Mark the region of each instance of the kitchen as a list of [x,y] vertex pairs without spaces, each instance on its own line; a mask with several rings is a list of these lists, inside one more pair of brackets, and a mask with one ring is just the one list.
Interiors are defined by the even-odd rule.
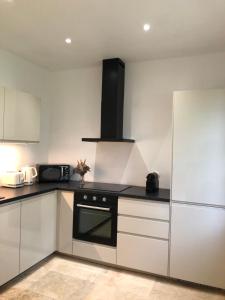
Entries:
[[[174,55],[155,55],[160,49],[158,44],[153,47],[151,39],[156,42],[158,35],[167,33],[164,23],[162,33],[158,27],[156,17],[160,18],[160,4],[153,1],[137,4],[140,10],[140,28],[136,29],[137,24],[132,24],[136,7],[130,7],[130,25],[134,30],[134,39],[126,32],[131,44],[137,40],[147,48],[135,50],[140,59],[128,58],[132,53],[126,47],[127,55],[119,44],[111,41],[113,48],[106,50],[103,57],[97,51],[88,55],[78,44],[78,28],[86,39],[92,40],[83,20],[76,30],[63,33],[60,42],[55,35],[50,40],[59,52],[46,52],[44,57],[20,48],[18,32],[14,23],[14,31],[10,31],[7,19],[22,17],[28,26],[30,20],[27,16],[32,13],[34,20],[39,17],[44,18],[40,30],[43,34],[45,26],[53,34],[53,23],[47,24],[45,15],[40,15],[39,4],[17,3],[5,3],[1,4],[2,51],[0,49],[0,82],[3,89],[7,88],[28,93],[41,101],[40,115],[41,119],[40,142],[2,141],[0,148],[0,160],[1,172],[39,164],[68,164],[75,168],[78,159],[86,159],[92,170],[85,175],[85,181],[98,184],[97,192],[99,196],[99,185],[104,183],[107,195],[111,195],[110,189],[115,188],[113,184],[134,187],[118,191],[117,251],[103,251],[102,249],[116,250],[97,243],[79,243],[73,237],[73,195],[80,194],[79,175],[74,173],[71,183],[43,183],[15,189],[2,187],[0,195],[12,200],[7,204],[17,205],[22,213],[21,235],[30,222],[35,221],[32,212],[43,206],[47,215],[52,214],[52,218],[42,219],[41,223],[48,233],[39,236],[44,247],[50,247],[40,256],[22,250],[21,244],[32,243],[31,247],[40,247],[40,241],[25,230],[22,240],[18,239],[19,250],[15,248],[19,263],[14,255],[13,271],[17,274],[24,272],[38,272],[41,264],[28,269],[55,251],[68,254],[70,258],[53,257],[53,264],[55,259],[64,259],[68,269],[82,269],[105,271],[113,265],[111,273],[116,272],[127,281],[125,270],[129,269],[134,280],[128,284],[135,287],[137,281],[141,281],[142,272],[186,281],[178,283],[147,275],[143,280],[146,286],[155,285],[143,294],[130,293],[131,299],[166,299],[180,297],[198,300],[199,295],[224,298],[222,291],[206,288],[197,284],[224,289],[225,272],[224,267],[224,191],[223,184],[224,146],[222,137],[224,126],[221,116],[224,106],[212,112],[218,116],[215,123],[217,133],[207,138],[219,146],[203,148],[204,138],[198,142],[185,131],[184,138],[184,128],[191,128],[189,123],[180,123],[178,102],[185,106],[185,99],[207,99],[211,90],[213,99],[225,86],[224,64],[225,52],[214,40],[214,35],[219,35],[223,22],[215,4],[199,4],[198,10],[190,6],[180,7],[176,1],[172,1],[185,20],[196,34],[204,34],[206,29],[187,20],[187,14],[202,14],[201,5],[205,7],[207,18],[216,21],[213,28],[207,28],[210,50],[201,51],[196,48],[204,45],[204,40],[199,39],[199,44],[193,43],[193,49],[188,52],[190,45],[186,43],[187,51],[180,50],[174,46]],[[101,137],[102,59],[120,57],[125,63],[125,76],[123,126],[123,138],[134,139],[135,143],[119,142],[84,142],[81,138],[97,138]],[[210,250],[203,255],[195,237],[189,236],[189,232],[203,235],[201,224],[197,222],[196,213],[207,220],[206,243]],[[159,173],[160,194],[145,194],[146,175],[155,170]],[[61,298],[49,290],[52,283],[44,288],[32,290],[32,284],[25,291],[18,288],[18,300],[25,293],[43,297]],[[214,129],[213,122],[205,123],[205,132],[192,112],[195,128],[190,132],[203,133]],[[115,14],[118,19],[117,4],[112,7],[112,17],[108,16],[107,8],[101,3],[102,21],[109,17],[109,27]],[[144,12],[149,4],[153,11],[146,20],[153,25],[148,32],[142,30]],[[3,299],[7,299],[7,293],[16,288],[11,282],[2,287]],[[188,202],[197,203],[190,219],[184,210]],[[106,286],[106,293],[115,293],[111,297],[123,298],[115,286]],[[98,288],[96,293],[87,294],[80,299],[102,299]],[[12,53],[3,49],[11,49],[4,36],[18,44]],[[199,147],[199,152],[183,147],[187,141]],[[196,247],[194,255],[187,255],[193,251],[184,240],[186,236]],[[88,16],[91,25],[98,13],[90,11]],[[80,3],[76,8],[81,16],[86,5]],[[4,268],[2,285],[17,275],[5,280],[7,264]],[[26,283],[26,273],[14,279]],[[72,44],[63,43],[67,34],[72,38]],[[36,47],[29,28],[30,47]],[[16,124],[19,131],[22,117],[17,115]],[[191,96],[183,94],[174,91],[193,91]],[[205,119],[204,110],[198,109],[199,116]],[[40,46],[47,42],[38,35]],[[54,7],[55,14],[60,14],[60,7]],[[98,27],[93,27],[93,37],[97,38],[96,31]],[[2,265],[7,261],[1,251]],[[106,27],[106,33],[110,34],[113,28]],[[157,290],[165,284],[167,291]],[[191,268],[193,272],[184,263],[184,256]],[[47,14],[49,7],[41,2]],[[177,37],[168,34],[174,43]],[[210,233],[210,228],[217,230],[217,234]],[[198,265],[201,256],[207,260],[208,264],[203,260]],[[200,90],[202,94],[197,97],[195,90]],[[170,7],[166,11],[174,17]],[[106,265],[92,264],[88,265],[89,261]],[[66,16],[62,14],[60,26]],[[4,201],[0,208],[8,207]],[[206,110],[208,119],[213,116]],[[179,175],[188,176],[182,181]],[[146,55],[150,48],[152,57]],[[178,200],[186,198],[183,205]],[[125,1],[121,9],[126,11]],[[189,287],[186,282],[192,282],[193,286]],[[221,12],[225,6],[220,2]],[[67,12],[69,19],[75,17]],[[174,241],[171,231],[176,233]],[[10,129],[14,124],[11,117]],[[187,41],[191,36],[186,32]],[[204,193],[199,191],[204,185]],[[208,19],[201,21],[206,25]],[[182,27],[178,33],[183,35]],[[201,102],[195,101],[193,107]],[[95,249],[85,247],[94,245]],[[195,156],[198,161],[190,160]],[[190,158],[188,166],[184,164]],[[30,129],[35,122],[30,122]],[[82,255],[85,260],[78,260]],[[73,277],[75,283],[79,278]],[[209,248],[212,243],[215,249]],[[180,247],[185,255],[179,252]],[[3,243],[6,236],[2,235]],[[65,214],[59,214],[64,209]]]

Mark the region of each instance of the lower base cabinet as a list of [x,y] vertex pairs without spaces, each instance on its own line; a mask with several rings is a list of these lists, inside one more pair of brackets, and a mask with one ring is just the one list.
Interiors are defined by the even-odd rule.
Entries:
[[43,259],[55,251],[56,251],[56,231],[57,209],[57,197],[55,192],[51,192],[53,193],[44,194],[21,201],[21,238],[20,261],[20,272],[24,271]]
[[223,208],[208,207],[197,205],[182,204],[178,203],[172,203],[172,210],[171,235],[171,245],[170,276],[175,278],[202,284],[225,289],[225,209]]
[[98,244],[86,242],[84,241],[74,240],[73,243],[73,255],[89,259],[112,264],[116,264],[116,248],[114,247]]
[[20,202],[15,204],[11,204],[0,207],[0,285],[2,285],[13,278],[19,274],[19,257],[20,235]]
[[117,264],[125,267],[130,268],[161,275],[167,275],[168,257],[168,241],[146,237],[138,236],[122,233],[118,233],[117,238]]

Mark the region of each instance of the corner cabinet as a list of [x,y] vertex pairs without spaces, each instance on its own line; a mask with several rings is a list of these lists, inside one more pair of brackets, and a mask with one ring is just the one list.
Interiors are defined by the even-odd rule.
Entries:
[[0,114],[1,118],[0,129],[0,139],[5,141],[26,142],[40,142],[40,99],[37,98],[27,93],[5,87],[0,89]]
[[19,274],[19,265],[20,231],[20,203],[9,204],[0,207],[0,286],[7,282]]
[[62,253],[72,255],[72,247],[73,239],[72,235],[73,227],[73,212],[74,194],[73,192],[65,191],[60,191],[62,192],[58,192],[58,231],[57,229],[58,234],[57,239],[57,250]]
[[56,192],[50,192],[52,193],[43,194],[32,198],[24,199],[21,203],[21,238],[20,261],[20,272],[22,272],[29,268],[49,255],[56,251],[56,230],[57,208],[57,199]]

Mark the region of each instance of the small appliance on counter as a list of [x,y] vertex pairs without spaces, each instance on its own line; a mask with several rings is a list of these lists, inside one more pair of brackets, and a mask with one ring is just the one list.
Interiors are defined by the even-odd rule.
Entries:
[[1,185],[5,187],[9,187],[16,188],[24,186],[24,176],[22,172],[18,171],[6,171],[1,177]]
[[146,183],[146,192],[149,193],[157,192],[159,189],[159,174],[156,172],[152,172],[148,174],[146,178],[147,178]]
[[35,181],[36,176],[37,178],[37,169],[34,167],[26,166],[22,168],[21,169],[21,170],[24,176],[24,184],[27,185],[32,185]]
[[38,181],[43,183],[44,182],[67,182],[69,181],[72,174],[72,169],[70,165],[62,164],[42,164],[37,166],[38,168]]

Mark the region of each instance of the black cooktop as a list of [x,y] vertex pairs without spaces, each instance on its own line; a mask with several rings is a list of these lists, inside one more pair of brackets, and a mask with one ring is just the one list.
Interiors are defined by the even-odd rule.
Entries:
[[105,183],[91,182],[87,182],[80,188],[83,189],[88,189],[101,191],[116,192],[121,192],[125,190],[131,186],[127,185],[115,184]]

